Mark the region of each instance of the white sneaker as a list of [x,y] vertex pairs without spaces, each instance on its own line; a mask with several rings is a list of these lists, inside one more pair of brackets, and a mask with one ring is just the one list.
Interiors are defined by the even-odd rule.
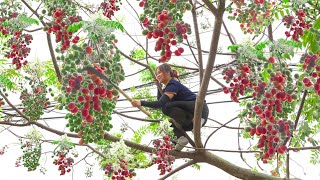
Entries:
[[177,144],[175,146],[174,150],[179,151],[181,151],[188,143],[188,139],[186,137],[182,136],[177,140]]

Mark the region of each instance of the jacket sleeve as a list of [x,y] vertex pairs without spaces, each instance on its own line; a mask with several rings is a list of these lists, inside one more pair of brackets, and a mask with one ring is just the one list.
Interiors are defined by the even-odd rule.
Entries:
[[170,102],[170,98],[167,95],[163,94],[158,101],[151,101],[153,102],[145,101],[141,101],[141,106],[149,107],[152,108],[157,109],[162,108],[169,100]]

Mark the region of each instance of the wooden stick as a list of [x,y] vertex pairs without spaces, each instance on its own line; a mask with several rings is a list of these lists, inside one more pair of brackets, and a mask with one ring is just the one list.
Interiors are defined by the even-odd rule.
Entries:
[[[94,68],[92,67],[86,67],[82,69],[85,71],[86,70],[91,72],[96,75],[110,84],[115,88],[127,99],[131,102],[134,100],[128,95],[114,83],[106,76]],[[140,110],[144,113],[149,117],[150,117],[150,113],[149,113],[142,107],[138,107],[139,111]]]

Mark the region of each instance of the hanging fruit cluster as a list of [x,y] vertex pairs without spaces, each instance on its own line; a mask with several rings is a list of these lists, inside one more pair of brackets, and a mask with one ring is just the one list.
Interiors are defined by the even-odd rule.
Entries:
[[48,15],[53,17],[52,22],[48,23],[47,22],[47,27],[44,28],[45,31],[50,34],[51,33],[55,34],[56,37],[55,40],[56,43],[61,43],[60,51],[64,52],[66,50],[71,46],[71,42],[74,44],[78,43],[79,39],[81,39],[77,36],[73,37],[73,32],[68,30],[69,25],[70,25],[81,20],[81,17],[73,15],[69,15],[69,18],[67,15],[68,11],[63,11],[66,9],[57,8],[50,12],[49,11]]
[[[20,69],[22,66],[27,64],[29,62],[28,61],[24,59],[29,55],[31,49],[27,46],[32,42],[32,35],[22,33],[21,30],[16,29],[9,26],[11,25],[7,24],[10,19],[12,19],[17,18],[18,14],[16,13],[8,14],[8,16],[6,17],[0,17],[0,32],[4,35],[8,35],[11,37],[7,42],[5,45],[8,47],[9,51],[6,52],[5,57],[11,59],[12,59],[12,64],[16,66],[16,69]],[[6,24],[8,25],[3,25]]]
[[62,91],[66,92],[58,98],[58,101],[62,103],[59,109],[66,108],[70,113],[65,117],[69,120],[67,125],[71,132],[77,132],[80,138],[80,144],[92,142],[96,142],[104,136],[105,131],[109,131],[113,126],[110,122],[112,113],[119,93],[112,85],[102,81],[100,78],[91,72],[83,71],[83,68],[90,66],[107,76],[111,81],[117,85],[124,80],[124,72],[120,63],[120,51],[115,49],[116,37],[112,34],[103,36],[105,37],[100,39],[98,44],[91,40],[90,44],[84,43],[82,46],[72,45],[72,50],[67,51],[67,54],[63,54],[56,58],[63,60],[63,66],[61,71],[63,75],[63,82]]
[[124,160],[120,160],[119,163],[120,165],[118,170],[113,169],[113,168],[112,164],[108,164],[105,169],[105,174],[109,176],[113,180],[123,180],[129,178],[133,178],[133,176],[136,176],[136,172],[135,174],[134,169],[132,169],[128,166],[128,162]]
[[320,71],[319,56],[315,54],[313,55],[306,55],[303,61],[303,65],[302,67],[305,72],[306,70],[306,73],[303,79],[303,83],[306,88],[313,86],[313,89],[316,94],[320,96]]
[[[184,39],[188,38],[187,34],[191,34],[191,29],[190,25],[182,21],[183,13],[187,10],[192,10],[192,5],[185,0],[166,0],[162,1],[150,0],[142,0],[139,4],[139,6],[144,8],[144,13],[140,15],[140,21],[146,29],[141,33],[149,39],[157,39],[155,49],[155,51],[161,51],[159,62],[165,62],[171,59],[172,53],[177,56],[180,56],[184,51],[183,47],[179,47],[179,43],[182,43]],[[173,46],[177,48],[175,50],[171,49]]]
[[157,150],[154,153],[155,157],[156,156],[153,161],[154,164],[158,164],[158,170],[160,170],[160,175],[164,175],[166,172],[170,172],[172,169],[172,165],[175,159],[174,156],[169,155],[169,151],[173,150],[174,148],[173,144],[172,144],[170,136],[165,136],[161,139],[158,139],[153,141],[154,148]]
[[[67,173],[71,172],[71,168],[74,162],[74,158],[70,157],[69,158],[70,152],[75,146],[75,144],[71,143],[66,135],[64,135],[60,137],[60,140],[52,142],[52,144],[56,144],[58,145],[53,153],[52,159],[54,157],[53,164],[58,166],[58,171],[60,171],[60,175],[65,175],[65,173]],[[79,155],[76,153],[71,152],[72,156],[73,154],[75,158],[76,157]]]
[[28,63],[26,59],[26,58],[29,54],[31,49],[28,46],[31,42],[33,38],[32,37],[31,35],[23,33],[22,32],[23,29],[20,29],[16,27],[11,26],[10,20],[15,19],[20,15],[17,13],[18,9],[21,9],[21,6],[19,2],[12,2],[6,1],[0,3],[0,33],[4,35],[10,36],[10,38],[7,43],[6,41],[5,47],[6,46],[8,50],[5,55],[6,58],[12,59],[12,64],[15,65],[16,69],[20,69],[22,66],[27,64]]
[[[242,0],[233,0],[233,3],[228,7],[226,8],[228,12],[233,15],[228,17],[229,19],[238,21],[240,23],[240,27],[243,32],[252,34],[253,33],[259,33],[262,29],[263,27],[268,26],[271,22],[272,18],[271,17],[271,9],[276,5],[276,1],[271,2],[269,1],[261,0],[247,1],[249,2]],[[237,7],[236,8],[232,8],[232,4],[233,4]]]
[[20,97],[21,103],[22,101],[23,108],[22,112],[23,112],[25,116],[29,117],[31,121],[35,121],[39,119],[44,113],[44,108],[46,108],[49,104],[50,106],[49,98],[46,97],[48,91],[46,88],[46,86],[40,83],[36,83],[30,79],[30,83],[29,83],[32,87],[33,88],[30,93],[27,89],[22,90]]
[[288,28],[289,28],[289,31],[286,31],[285,34],[288,37],[292,37],[292,39],[299,42],[300,41],[299,38],[304,35],[304,30],[310,28],[310,24],[309,24],[305,21],[305,17],[306,15],[304,11],[300,9],[296,14],[296,16],[294,16],[290,15],[285,17],[284,21],[284,25]]
[[58,170],[60,171],[60,175],[65,175],[66,171],[68,174],[71,170],[71,166],[72,167],[74,161],[73,158],[65,156],[68,155],[63,152],[60,152],[56,154],[56,158],[53,163],[53,164],[58,166]]
[[115,12],[120,10],[120,7],[115,3],[120,3],[121,5],[121,0],[103,0],[105,1],[100,4],[100,7],[103,11],[104,16],[105,16],[110,19],[111,19],[112,15],[113,17]]
[[[250,126],[245,129],[252,136],[257,135],[259,138],[258,146],[264,153],[261,158],[265,163],[269,159],[273,159],[275,152],[284,153],[287,147],[283,145],[284,140],[292,135],[294,124],[292,121],[286,119],[288,113],[293,112],[294,108],[291,107],[293,101],[298,98],[294,93],[293,80],[291,76],[291,71],[286,67],[285,63],[278,65],[280,64],[275,63],[275,57],[270,57],[266,65],[265,69],[261,69],[258,64],[251,63],[240,63],[236,69],[230,67],[223,72],[225,81],[230,84],[230,91],[226,86],[223,91],[228,94],[231,90],[231,99],[236,102],[240,102],[238,100],[239,95],[250,95],[254,98],[251,103],[247,103],[247,111],[249,115],[249,119],[246,123]],[[270,77],[268,79],[262,76],[267,73]],[[254,116],[251,121],[252,115]]]
[[20,139],[21,148],[23,151],[23,155],[18,159],[22,159],[23,165],[25,167],[29,170],[27,171],[35,171],[40,164],[39,163],[42,151],[41,144],[39,143],[32,143],[32,142],[28,140],[24,141]]

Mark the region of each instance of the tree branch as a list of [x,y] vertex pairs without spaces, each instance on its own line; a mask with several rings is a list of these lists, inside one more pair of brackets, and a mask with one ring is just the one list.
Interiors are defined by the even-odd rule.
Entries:
[[13,109],[22,117],[28,121],[31,120],[26,116],[18,109],[14,106],[4,94],[0,91],[0,94],[9,106],[13,108],[11,109]]
[[231,122],[238,118],[239,117],[236,117],[230,120],[224,124],[219,128],[214,131],[210,134],[205,142],[204,146],[205,148],[207,144],[212,135],[220,129]]
[[187,163],[183,164],[170,172],[167,174],[160,178],[158,179],[160,180],[164,180],[166,179],[177,172],[196,163],[196,161],[192,160],[188,161]]
[[[216,53],[218,48],[218,44],[221,30],[223,14],[224,13],[225,5],[224,0],[219,6],[215,20],[214,29],[212,34],[212,38],[211,43],[207,66],[205,71],[203,80],[199,89],[200,90],[198,95],[196,99],[195,107],[194,120],[193,125],[194,123],[194,133],[195,131],[194,137],[196,145],[199,149],[203,147],[201,140],[200,131],[201,127],[200,120],[202,112],[204,100],[209,83],[210,77],[212,72],[216,57]],[[213,6],[208,0],[204,0],[204,2],[208,2]]]
[[198,61],[199,69],[200,83],[202,82],[203,76],[203,62],[201,50],[201,39],[200,39],[198,23],[196,12],[195,5],[197,2],[197,0],[193,3],[192,2],[192,0],[189,0],[189,3],[192,4],[194,4],[193,8],[191,9],[193,21],[195,34],[196,39],[196,43],[198,54]]

